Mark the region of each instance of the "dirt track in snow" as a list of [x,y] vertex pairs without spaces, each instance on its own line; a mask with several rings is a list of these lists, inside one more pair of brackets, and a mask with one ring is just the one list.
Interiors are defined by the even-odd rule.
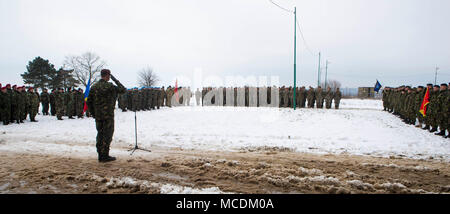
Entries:
[[[80,158],[0,152],[0,193],[135,193],[156,194],[161,193],[161,187],[155,184],[170,184],[201,189],[213,187],[218,187],[222,192],[243,193],[320,193],[331,194],[366,193],[370,194],[387,193],[450,193],[450,163],[434,160],[417,160],[397,158],[379,158],[363,156],[339,155],[319,155],[298,153],[276,148],[260,148],[252,151],[230,152],[222,152],[153,148],[153,152],[140,157],[126,156],[119,156],[118,161],[105,164],[98,163],[95,159]],[[132,178],[134,182],[119,182],[124,178]]]

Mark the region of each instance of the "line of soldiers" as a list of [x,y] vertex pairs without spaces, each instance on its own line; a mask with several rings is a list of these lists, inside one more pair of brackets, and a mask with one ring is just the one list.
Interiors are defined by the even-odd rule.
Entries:
[[23,123],[29,115],[29,117],[31,122],[38,122],[34,119],[38,113],[40,102],[40,97],[38,93],[34,91],[34,88],[30,87],[28,89],[24,86],[12,85],[8,84],[4,87],[0,84],[1,93],[0,94],[0,121],[2,121],[3,125],[8,125],[15,122],[18,124]]
[[[401,118],[403,122],[410,125],[414,125],[418,128],[424,129],[436,134],[445,138],[449,138],[449,134],[445,135],[446,131],[449,132],[450,124],[450,95],[449,86],[445,83],[440,85],[427,84],[427,87],[419,86],[416,89],[409,86],[401,86],[396,88],[386,87],[383,91],[383,95],[382,102],[383,100],[384,111],[387,111]],[[426,107],[425,116],[420,111],[428,88],[429,92],[429,103]]]
[[[42,105],[42,114],[45,115],[57,116],[58,120],[62,120],[62,116],[66,116],[70,119],[76,119],[73,117],[84,118],[83,108],[84,110],[84,94],[81,88],[77,90],[70,88],[65,91],[61,88],[57,90],[53,90],[49,94],[47,89],[43,89],[41,95],[32,87],[18,86],[16,85],[12,86],[9,84],[4,87],[2,87],[0,83],[1,94],[0,92],[0,120],[4,125],[8,125],[12,123],[15,123],[19,124],[24,122],[29,115],[29,117],[31,122],[38,122],[35,118],[39,111],[40,105]],[[85,113],[89,116],[89,112]]]
[[[171,107],[173,106],[171,102],[174,95],[175,97],[175,88],[169,86],[166,90],[164,86],[160,88],[154,87],[143,87],[140,89],[136,88],[128,89],[126,93],[118,95],[118,105],[120,109],[124,112],[129,111],[143,111],[159,109],[164,106]],[[192,94],[189,96],[187,96],[187,103],[189,103],[192,96]],[[180,103],[183,103],[183,97],[180,97]],[[182,86],[177,89],[182,91]],[[190,91],[190,89],[187,90]]]
[[[335,104],[335,109],[339,109],[340,102],[342,98],[342,93],[338,87],[334,92],[329,86],[325,92],[320,85],[316,90],[310,86],[308,90],[304,87],[296,87],[296,107],[301,108],[314,108],[314,107],[322,109],[324,106],[328,109],[332,109],[333,99]],[[228,88],[234,91],[234,106],[238,106],[237,95],[239,90],[244,90],[245,96],[245,101],[244,105],[247,107],[252,105],[254,102],[256,107],[260,107],[260,98],[259,100],[260,93],[260,89],[263,89],[267,91],[267,103],[272,103],[271,92],[273,87],[266,87],[262,88],[260,87]],[[293,108],[294,87],[289,87],[284,86],[278,87],[279,93],[279,108]],[[209,87],[204,87],[201,93],[202,100],[204,100],[207,93],[216,90],[220,90],[220,89]],[[227,88],[223,88],[224,93],[223,100],[224,106],[226,103],[226,97],[225,95]],[[198,95],[200,95],[198,88],[196,94],[195,92],[198,106],[199,100]],[[252,90],[256,92],[256,97],[250,95]],[[216,103],[215,102],[215,97],[212,98],[212,104]]]
[[[48,95],[47,91],[45,88],[43,94],[45,93],[48,98],[46,102],[42,102],[43,108],[43,114],[48,116],[48,107],[50,103],[50,112],[52,116],[56,116],[58,120],[63,120],[62,117],[66,116],[70,119],[75,119],[75,117],[80,118],[84,118],[85,113],[84,112],[84,106],[85,102],[83,89],[79,88],[77,91],[75,88],[68,88],[65,92],[63,88],[59,88],[58,90],[54,90]],[[87,111],[85,115],[89,117],[89,112]]]

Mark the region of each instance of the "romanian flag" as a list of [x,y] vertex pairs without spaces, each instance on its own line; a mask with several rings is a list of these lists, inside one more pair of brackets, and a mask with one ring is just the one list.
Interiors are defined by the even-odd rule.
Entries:
[[426,117],[427,106],[430,102],[429,101],[429,95],[430,97],[429,92],[430,94],[429,89],[428,87],[420,109],[420,113],[425,117]]
[[88,110],[87,101],[89,95],[91,82],[91,79],[89,79],[85,92],[84,97],[84,106],[83,113],[84,113]]

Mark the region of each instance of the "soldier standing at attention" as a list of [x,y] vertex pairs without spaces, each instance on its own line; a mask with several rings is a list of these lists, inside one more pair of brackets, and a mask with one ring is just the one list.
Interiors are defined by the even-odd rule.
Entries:
[[20,121],[20,123],[24,123],[24,120],[26,120],[28,111],[28,107],[27,105],[28,101],[28,97],[24,86],[16,88],[18,89],[18,104],[19,112],[18,117]]
[[56,90],[54,89],[53,89],[50,94],[49,96],[50,108],[50,112],[51,116],[55,116],[56,114],[55,99]]
[[330,87],[328,87],[326,93],[325,97],[326,105],[326,109],[331,109],[333,98],[334,94],[333,96],[333,92],[332,92]]
[[11,102],[9,94],[7,92],[7,87],[3,87],[2,89],[1,87],[0,98],[0,112],[3,125],[8,125],[10,122],[11,106]]
[[64,109],[65,103],[64,104],[65,98],[64,90],[61,88],[59,88],[57,92],[54,94],[55,104],[55,109],[56,115],[58,120],[63,120],[62,117],[64,113]]
[[[95,119],[96,124],[96,128],[98,132],[96,140],[97,141],[96,148],[97,146],[98,158],[99,162],[106,162],[115,161],[116,158],[109,156],[110,144],[111,143],[114,131],[114,110],[116,102],[116,98],[117,94],[121,94],[126,92],[126,88],[114,77],[108,69],[103,69],[101,72],[101,79],[96,83],[92,87],[90,94],[88,98],[88,106],[92,115]],[[109,83],[110,78],[115,82],[117,86],[115,86],[111,83]]]
[[340,88],[337,88],[335,93],[334,95],[335,109],[339,109],[340,102],[342,98],[342,94],[340,90]]
[[42,93],[41,94],[40,99],[41,97],[41,102],[43,107],[42,110],[43,115],[49,115],[49,111],[50,95],[48,93],[47,89],[44,88]]
[[37,95],[32,87],[30,87],[28,91],[28,111],[31,123],[32,122],[39,122],[35,120],[35,118],[38,112],[38,108],[37,108],[39,103],[39,99]]

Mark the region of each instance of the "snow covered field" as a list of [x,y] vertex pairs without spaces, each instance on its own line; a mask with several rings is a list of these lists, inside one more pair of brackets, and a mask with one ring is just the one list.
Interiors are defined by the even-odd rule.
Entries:
[[[333,110],[302,109],[295,111],[291,109],[263,108],[189,107],[165,108],[156,111],[138,112],[138,143],[145,148],[160,147],[221,151],[257,150],[263,148],[285,149],[298,152],[366,155],[373,156],[402,156],[412,158],[431,158],[450,161],[450,147],[449,140],[402,123],[400,119],[388,113],[382,111],[382,103],[378,100],[366,100],[351,99],[342,101],[340,110]],[[26,153],[96,158],[95,141],[96,132],[94,119],[82,119],[58,121],[53,117],[37,116],[38,123],[27,122],[21,125],[0,126],[0,151]],[[128,154],[125,148],[130,148],[134,143],[134,112],[123,113],[117,109],[114,139],[112,145],[112,155]]]

